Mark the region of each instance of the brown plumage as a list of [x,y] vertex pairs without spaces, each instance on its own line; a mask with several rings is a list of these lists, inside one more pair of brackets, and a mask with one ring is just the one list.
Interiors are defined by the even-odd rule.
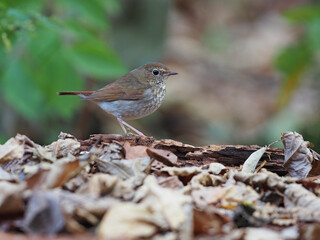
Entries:
[[136,119],[150,114],[156,110],[160,106],[165,94],[165,83],[167,78],[171,75],[174,75],[178,73],[172,72],[164,65],[160,63],[149,63],[131,71],[115,81],[96,91],[67,91],[57,93],[60,95],[77,95],[83,98],[94,102],[107,112],[117,117],[120,124],[125,133],[127,133],[123,125],[125,125],[141,135],[144,135],[131,126],[123,121],[123,119]]

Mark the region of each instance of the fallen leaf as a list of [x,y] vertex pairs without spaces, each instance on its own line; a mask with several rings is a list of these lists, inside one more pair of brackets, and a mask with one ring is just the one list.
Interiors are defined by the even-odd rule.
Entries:
[[135,177],[140,179],[145,177],[145,171],[147,171],[151,164],[153,160],[151,158],[147,157],[145,158],[141,158],[130,160],[116,160],[104,161],[100,159],[97,159],[96,161],[100,171],[106,173],[108,173],[112,175],[116,175],[122,178],[123,179],[127,179],[131,177]]
[[66,157],[71,154],[71,155],[75,155],[79,153],[80,149],[80,144],[75,137],[69,134],[61,133],[60,132],[59,138],[58,140],[47,146],[45,147],[47,148],[51,151],[56,158],[61,158]]
[[229,222],[231,220],[227,218],[216,212],[206,210],[206,211],[198,209],[193,209],[193,219],[194,225],[193,230],[195,235],[210,235],[211,237],[217,234],[219,234],[223,232],[223,226]]
[[[208,168],[207,171],[212,174],[218,175],[219,174],[224,174],[227,170],[227,169],[223,164],[219,163],[210,163],[209,165],[205,165],[209,167]],[[205,167],[206,166],[202,167],[205,168]]]
[[48,234],[52,234],[57,233],[64,227],[65,219],[59,204],[58,198],[55,194],[48,192],[34,192],[29,200],[24,218],[22,222],[22,227],[27,233]]
[[25,191],[26,185],[24,182],[19,184],[16,184],[4,181],[0,181],[0,215],[3,217],[9,217],[9,215],[16,215],[21,213],[24,211],[23,194],[24,189]]
[[244,163],[242,168],[242,172],[245,173],[252,173],[254,172],[257,165],[259,161],[267,149],[267,146],[265,146],[254,152],[250,155]]
[[98,228],[98,237],[105,239],[127,239],[146,238],[150,237],[156,233],[158,227],[157,226],[153,212],[148,206],[140,204],[136,204],[127,202],[129,203],[120,203],[112,207],[106,214],[103,218]]
[[0,180],[11,181],[15,179],[13,175],[10,173],[9,173],[6,171],[0,166]]
[[177,164],[178,158],[177,156],[170,151],[166,150],[156,149],[148,148],[146,151],[148,155],[152,158],[153,158],[162,163],[168,166],[174,166]]
[[90,194],[94,194],[98,196],[102,196],[111,191],[111,190],[116,184],[119,179],[119,177],[103,173],[96,173],[98,174],[94,174],[89,180],[88,191]]
[[295,207],[297,206],[306,208],[312,211],[319,211],[320,207],[320,199],[316,195],[309,191],[299,184],[291,184],[287,186],[285,192],[284,190],[285,199],[284,197],[284,202],[286,207]]
[[200,208],[204,208],[209,205],[214,205],[218,204],[225,195],[226,193],[226,189],[220,186],[216,187],[207,187],[202,189],[194,190],[191,193],[192,198],[196,205],[197,206]]
[[223,178],[225,177],[214,175],[209,173],[209,171],[204,171],[194,176],[189,183],[192,188],[196,189],[211,186],[215,186],[222,183],[226,181],[227,180]]
[[312,162],[316,160],[318,161],[318,158],[315,158],[315,155],[311,152],[309,148],[310,146],[310,142],[304,141],[302,136],[295,132],[286,132],[282,134],[281,139],[283,143],[285,156],[284,166],[292,177],[302,178],[306,178],[312,168]]
[[68,159],[65,159],[65,161],[61,160],[53,164],[49,165],[49,168],[45,169],[41,168],[39,168],[38,172],[26,180],[29,189],[48,189],[53,188],[60,187],[70,179],[76,175],[79,171],[81,168],[80,163],[79,165],[79,160],[72,161],[68,161]]
[[232,209],[238,206],[239,204],[244,203],[255,204],[259,198],[260,197],[258,193],[251,187],[244,184],[240,182],[236,182],[238,183],[226,187],[226,193],[221,200],[221,207],[226,208]]
[[184,186],[182,182],[181,182],[177,176],[161,177],[161,176],[157,178],[158,182],[159,185],[166,188],[179,189],[183,187]]
[[189,176],[193,176],[197,174],[202,172],[201,168],[193,166],[191,167],[165,167],[161,169],[161,171],[166,172],[170,175],[173,176],[179,176],[184,177]]
[[0,145],[0,162],[2,163],[4,162],[22,158],[24,154],[24,147],[23,142],[17,139],[17,137],[13,138],[10,138],[4,145]]
[[192,203],[190,196],[184,195],[182,191],[178,191],[166,188],[159,186],[155,177],[150,175],[146,177],[143,185],[136,191],[136,195],[134,201],[139,202],[148,206],[156,212],[161,213],[169,224],[171,230],[179,230],[179,228],[187,219],[187,213],[185,212],[184,205]]
[[123,145],[123,146],[125,153],[125,158],[130,160],[132,159],[148,157],[148,154],[146,152],[147,147],[145,146],[131,146],[129,142],[125,142]]

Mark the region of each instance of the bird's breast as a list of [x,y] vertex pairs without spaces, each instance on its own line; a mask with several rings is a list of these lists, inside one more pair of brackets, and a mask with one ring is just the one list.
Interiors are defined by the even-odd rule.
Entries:
[[117,117],[128,120],[141,118],[148,115],[152,113],[159,108],[165,96],[166,90],[165,82],[160,84],[153,86],[148,89],[146,89],[141,99],[137,100],[120,100],[109,102],[102,102],[99,104],[102,109],[111,114]]

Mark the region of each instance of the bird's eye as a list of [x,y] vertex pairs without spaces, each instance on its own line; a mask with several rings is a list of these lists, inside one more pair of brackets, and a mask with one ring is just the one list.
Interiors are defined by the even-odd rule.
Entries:
[[156,76],[159,75],[159,71],[156,69],[155,68],[152,72],[152,74]]

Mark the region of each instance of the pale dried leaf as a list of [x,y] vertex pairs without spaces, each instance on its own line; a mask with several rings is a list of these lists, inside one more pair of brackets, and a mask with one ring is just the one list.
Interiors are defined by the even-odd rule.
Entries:
[[25,183],[16,184],[4,181],[0,181],[0,215],[5,216],[9,215],[10,214],[14,214],[21,213],[24,209],[23,197],[22,196],[24,191],[26,187]]
[[22,158],[24,154],[24,146],[22,141],[17,140],[17,137],[13,138],[10,138],[4,145],[0,145],[0,162],[2,163],[4,162]]
[[252,173],[254,172],[257,165],[259,161],[267,149],[267,146],[265,146],[254,152],[250,155],[244,163],[242,168],[242,172],[245,173]]
[[111,239],[126,239],[145,238],[150,237],[155,234],[157,230],[157,226],[155,220],[152,210],[146,205],[130,203],[120,203],[112,207],[106,214],[103,218],[98,228],[98,235],[100,238]]
[[55,194],[47,192],[35,192],[32,196],[28,203],[27,209],[23,220],[22,225],[23,229],[28,233],[49,234],[53,234],[58,232],[63,228],[65,221],[64,216],[60,207],[58,198]]
[[163,188],[159,186],[155,177],[150,175],[145,179],[143,186],[138,189],[135,197],[134,201],[138,201],[149,206],[150,208],[154,209],[154,212],[160,212],[164,216],[172,230],[178,230],[181,225],[187,220],[187,215],[184,209],[184,205],[192,202],[190,196],[184,195],[182,191],[176,191],[171,189]]
[[276,240],[282,240],[284,239],[280,236],[282,235],[276,231],[266,228],[246,228],[245,230],[245,234],[243,237],[243,239],[250,240],[258,240],[256,239],[263,240],[271,240],[269,239]]
[[261,169],[261,171],[257,173],[253,174],[244,173],[240,172],[233,172],[231,171],[227,173],[227,174],[230,180],[231,175],[236,181],[240,181],[252,186],[253,187],[264,187],[282,192],[286,189],[287,185],[287,184],[292,183],[296,181],[296,178],[286,177],[282,177],[282,178],[276,174],[268,171],[264,169]]
[[314,157],[309,148],[310,146],[310,142],[304,141],[302,136],[295,132],[286,132],[282,134],[281,139],[283,143],[284,147],[284,151],[285,157],[284,166],[292,177],[303,178],[307,177],[308,174],[312,168],[312,162],[314,161]]
[[97,156],[97,158],[101,159],[102,161],[109,162],[113,160],[119,160],[124,159],[123,151],[123,147],[118,143],[114,142],[111,143],[106,145],[101,148],[92,147],[94,149],[90,150],[91,153]]
[[213,175],[208,172],[210,171],[204,171],[194,176],[189,183],[192,188],[195,189],[201,188],[209,186],[215,186],[219,184],[223,183],[227,180],[224,177],[220,176]]
[[75,155],[79,153],[80,149],[80,144],[76,139],[72,138],[66,138],[64,139],[60,139],[45,147],[50,151],[52,152],[54,157],[57,158],[67,157],[69,155]]
[[173,176],[179,176],[183,177],[188,176],[192,176],[197,174],[203,171],[202,170],[202,169],[198,167],[193,166],[191,167],[165,167],[161,169],[161,171],[166,172],[170,175]]
[[98,174],[94,174],[89,180],[88,192],[91,194],[94,194],[98,196],[101,196],[105,194],[110,191],[115,186],[119,179],[119,177],[107,174],[101,173],[96,173]]
[[258,200],[260,196],[259,195],[253,188],[242,183],[239,182],[234,185],[227,186],[226,189],[226,193],[224,196],[221,200],[221,206],[225,208],[230,208],[232,209],[236,207],[240,204],[242,203],[246,203],[255,204],[257,200]]
[[313,211],[319,211],[320,209],[320,199],[316,195],[309,191],[299,184],[289,184],[284,192],[285,198],[285,206],[288,207],[303,207]]
[[227,169],[223,164],[219,163],[211,163],[207,166],[209,166],[207,170],[210,173],[217,175],[225,172]]
[[47,169],[39,168],[38,172],[26,180],[29,189],[48,189],[53,188],[60,187],[70,179],[80,172],[78,172],[81,168],[79,161],[79,160],[72,161],[68,161],[68,159],[65,159],[65,161],[61,160],[53,164]]
[[38,159],[42,161],[47,161],[51,163],[54,163],[57,159],[54,153],[49,149],[45,147],[40,146],[38,147],[33,149],[33,157]]
[[96,160],[97,163],[100,171],[106,173],[108,173],[112,175],[116,175],[124,179],[129,179],[127,178],[133,177],[137,178],[137,182],[138,181],[142,180],[145,176],[145,171],[147,171],[152,162],[152,159],[148,157],[144,158],[140,158],[132,160],[121,160],[103,161],[99,159]]
[[224,188],[220,186],[216,187],[207,187],[202,189],[194,190],[192,191],[191,195],[197,207],[204,208],[209,205],[214,205],[220,202],[223,197],[225,196],[226,192],[226,188]]
[[9,173],[6,171],[0,166],[0,180],[10,181],[15,179],[15,177],[10,173]]

